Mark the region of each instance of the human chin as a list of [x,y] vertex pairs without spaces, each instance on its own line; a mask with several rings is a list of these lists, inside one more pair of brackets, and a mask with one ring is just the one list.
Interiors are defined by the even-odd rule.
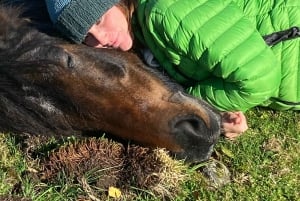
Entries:
[[127,38],[127,40],[125,40],[120,44],[119,48],[123,51],[128,51],[130,48],[131,50],[131,48],[133,44],[133,42],[131,38]]

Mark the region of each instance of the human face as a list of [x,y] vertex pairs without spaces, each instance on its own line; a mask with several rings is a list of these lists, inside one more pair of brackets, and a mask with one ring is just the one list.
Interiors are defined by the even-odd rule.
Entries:
[[118,6],[113,6],[89,29],[88,34],[84,41],[84,43],[90,46],[98,48],[113,48],[120,49],[124,51],[129,50],[132,46],[133,40],[131,34],[129,30],[129,23],[125,15]]

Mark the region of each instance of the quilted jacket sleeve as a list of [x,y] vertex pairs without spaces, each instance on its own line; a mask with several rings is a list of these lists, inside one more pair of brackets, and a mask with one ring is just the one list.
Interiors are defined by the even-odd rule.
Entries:
[[[267,35],[275,32],[291,30],[291,27],[297,27],[298,30],[300,26],[300,1],[290,0],[255,0],[251,1],[247,0],[234,0],[237,5],[241,8],[249,19],[257,28],[261,35]],[[278,96],[271,100],[268,107],[278,110],[288,110],[286,109],[300,110],[300,38],[298,32],[296,37],[290,40],[285,40],[272,46],[272,50],[281,64],[281,84],[279,90]],[[289,34],[290,38],[293,34]]]
[[161,0],[156,1],[150,0],[142,0],[143,12],[139,12],[139,20],[146,43],[153,52],[155,56],[172,77],[184,84],[189,84],[188,92],[193,95],[202,98],[216,107],[221,110],[240,110],[244,111],[260,104],[272,97],[277,95],[281,77],[281,73],[280,65],[272,51],[265,43],[259,33],[250,21],[244,17],[242,10],[234,3],[230,0]]

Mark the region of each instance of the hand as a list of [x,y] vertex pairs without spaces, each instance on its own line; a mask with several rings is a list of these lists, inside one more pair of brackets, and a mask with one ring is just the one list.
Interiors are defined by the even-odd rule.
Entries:
[[248,129],[247,121],[245,116],[242,112],[238,111],[236,112],[223,112],[222,115],[222,121],[224,132],[225,137],[226,137],[232,140],[239,136]]

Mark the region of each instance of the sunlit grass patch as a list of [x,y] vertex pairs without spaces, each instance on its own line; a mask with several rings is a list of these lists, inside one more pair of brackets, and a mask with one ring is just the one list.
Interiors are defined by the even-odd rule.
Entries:
[[[241,137],[234,141],[221,140],[216,148],[217,157],[226,164],[232,174],[232,182],[223,188],[216,191],[209,191],[199,185],[198,188],[199,199],[208,200],[295,200],[299,200],[299,192],[300,180],[300,148],[300,131],[299,126],[300,116],[298,112],[292,111],[276,112],[269,110],[253,109],[247,113],[250,129]],[[230,153],[227,154],[228,149]]]
[[171,158],[164,149],[149,149],[137,146],[122,146],[116,142],[111,142],[104,138],[80,140],[75,138],[64,139],[46,138],[33,138],[24,142],[8,134],[0,134],[0,196],[28,198],[35,201],[64,200],[138,200],[145,201],[166,199],[179,201],[184,200],[222,200],[226,201],[237,200],[278,200],[282,201],[299,200],[300,172],[300,113],[292,111],[277,112],[255,108],[246,113],[250,129],[242,136],[234,141],[229,141],[222,138],[215,148],[213,158],[226,166],[230,172],[230,180],[219,187],[214,186],[202,172],[207,163],[189,165]]
[[14,138],[8,137],[8,136],[1,133],[0,134],[0,187],[0,195],[3,195],[8,193],[12,191],[14,186],[18,184],[21,180],[21,174],[26,168],[26,164],[21,152],[20,152],[19,148],[15,145],[15,141]]

